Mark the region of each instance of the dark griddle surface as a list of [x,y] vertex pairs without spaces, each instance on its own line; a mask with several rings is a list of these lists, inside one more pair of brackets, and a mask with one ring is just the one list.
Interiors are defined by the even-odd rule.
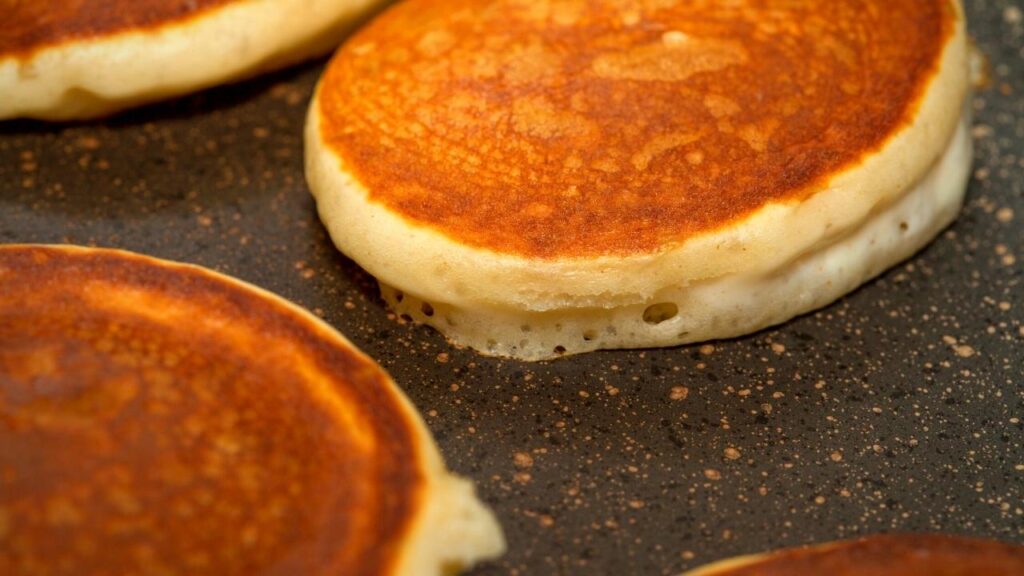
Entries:
[[968,0],[971,32],[991,61],[993,84],[976,95],[975,174],[961,219],[923,253],[823,311],[740,340],[660,350],[601,352],[538,365],[498,360],[453,348],[430,329],[401,323],[386,312],[369,277],[331,247],[303,182],[301,133],[308,98],[324,62],[128,113],[106,122],[57,127],[23,122],[0,124],[0,242],[67,242],[117,247],[212,267],[277,292],[320,314],[388,369],[420,408],[452,469],[474,478],[505,526],[511,552],[473,574],[670,574],[725,556],[884,531],[943,531],[1024,541],[1024,90],[1024,22],[1019,1]]

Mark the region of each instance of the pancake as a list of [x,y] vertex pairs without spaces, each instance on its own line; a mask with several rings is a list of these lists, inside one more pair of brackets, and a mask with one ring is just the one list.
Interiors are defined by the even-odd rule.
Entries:
[[0,0],[4,21],[0,33],[0,118],[27,117],[50,120],[80,119],[109,114],[128,107],[186,93],[287,65],[332,50],[353,25],[382,0],[51,0],[43,2],[28,0]]
[[471,484],[448,473],[425,426],[408,400],[380,368],[338,333],[307,312],[265,291],[207,270],[113,250],[15,245],[0,248],[0,407],[0,574],[175,574],[444,575],[501,552],[504,540],[492,514],[477,499]]
[[833,576],[1013,576],[1024,574],[1024,547],[992,541],[936,534],[903,534],[899,535],[876,535],[855,540],[831,543],[805,548],[799,548],[723,561],[690,572],[683,576],[785,576],[811,574],[825,574]]
[[534,360],[599,349],[667,346],[746,334],[828,304],[918,250],[954,219],[963,200],[971,158],[965,25],[960,3],[948,0],[797,2],[634,1],[408,0],[392,7],[347,40],[327,67],[311,105],[306,131],[306,173],[322,219],[338,247],[378,279],[385,301],[399,313],[437,328],[452,340],[487,354]]

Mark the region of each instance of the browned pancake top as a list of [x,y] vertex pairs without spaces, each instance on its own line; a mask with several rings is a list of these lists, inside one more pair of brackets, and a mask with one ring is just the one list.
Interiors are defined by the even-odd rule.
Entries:
[[868,537],[859,540],[805,549],[788,550],[774,554],[765,560],[735,569],[716,572],[714,576],[785,576],[818,574],[832,576],[1018,576],[1024,573],[1024,547],[989,541],[942,535],[889,535]]
[[155,29],[165,24],[191,17],[209,8],[240,0],[0,0],[0,12],[3,16],[3,23],[0,27],[0,57],[9,54],[25,55],[37,49],[73,40],[94,37],[135,30]]
[[329,66],[321,91],[322,133],[375,201],[406,217],[439,230],[459,242],[503,252],[545,258],[641,253],[676,245],[699,232],[727,225],[772,201],[798,200],[810,193],[809,187],[862,158],[911,118],[958,16],[949,0],[832,0],[828,1],[614,0],[408,0],[395,6],[347,42]]
[[419,504],[423,471],[416,432],[384,372],[317,323],[287,307],[205,271],[111,251],[82,252],[40,247],[1,247],[0,252],[0,552],[0,574],[381,574],[393,569],[394,552]]

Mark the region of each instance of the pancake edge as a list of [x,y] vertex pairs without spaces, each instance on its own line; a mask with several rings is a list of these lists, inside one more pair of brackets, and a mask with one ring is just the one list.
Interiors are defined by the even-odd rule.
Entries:
[[453,567],[469,567],[481,561],[498,557],[505,551],[504,535],[492,511],[478,499],[473,483],[448,471],[432,435],[414,404],[383,367],[356,346],[342,333],[301,306],[256,285],[202,266],[159,258],[117,248],[95,248],[64,244],[5,244],[0,250],[19,249],[57,251],[67,254],[94,254],[101,252],[172,271],[183,270],[224,284],[231,289],[249,293],[271,304],[279,313],[294,315],[319,339],[329,345],[343,349],[382,374],[385,385],[381,391],[387,394],[401,413],[413,439],[413,449],[419,456],[418,466],[422,473],[422,481],[413,500],[418,502],[417,512],[405,521],[405,535],[400,535],[402,545],[390,567],[390,574],[415,576],[449,576]]
[[823,184],[806,200],[798,202],[773,202],[724,227],[689,238],[680,245],[655,252],[587,258],[531,258],[466,246],[433,227],[415,222],[370,199],[367,191],[345,168],[345,161],[322,139],[320,103],[322,84],[317,87],[308,115],[306,129],[306,176],[321,216],[337,247],[384,284],[399,287],[422,299],[497,310],[539,312],[572,308],[629,306],[651,300],[661,290],[741,273],[761,273],[776,269],[837,240],[901,198],[935,165],[961,120],[961,111],[968,94],[967,47],[963,10],[957,0],[955,26],[942,52],[936,70],[923,88],[913,120],[895,131],[883,145]]
[[193,16],[142,30],[128,30],[95,37],[73,38],[62,43],[42,46],[25,54],[0,54],[0,120],[21,117],[52,121],[89,119],[112,114],[127,108],[177,96],[277,69],[329,52],[383,0],[239,0],[233,3],[212,7]]
[[857,544],[869,539],[896,540],[912,539],[927,540],[937,537],[950,540],[965,541],[978,541],[979,538],[954,535],[923,533],[898,533],[894,534],[876,534],[848,540],[840,540],[804,546],[790,547],[764,552],[738,556],[715,561],[685,572],[679,576],[728,576],[731,571],[743,569],[771,559],[777,555],[789,552],[805,551],[814,552],[825,552]]

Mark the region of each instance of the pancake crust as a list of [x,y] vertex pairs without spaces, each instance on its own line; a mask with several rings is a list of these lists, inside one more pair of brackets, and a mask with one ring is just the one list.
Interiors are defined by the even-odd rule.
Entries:
[[[400,564],[436,482],[440,463],[417,415],[385,373],[347,341],[308,314],[267,293],[205,270],[114,251],[48,247],[0,247],[0,414],[0,549],[0,574],[202,573],[207,574],[346,574],[437,573],[439,566]],[[465,526],[478,527],[479,517],[469,513]]]
[[40,48],[69,41],[130,31],[151,31],[170,23],[177,22],[196,15],[203,11],[240,0],[51,0],[44,2],[29,0],[3,0],[5,19],[4,25],[0,29],[0,54],[16,54],[24,56]]
[[691,572],[689,576],[788,576],[798,574],[826,574],[830,576],[1008,576],[1024,574],[1024,547],[993,541],[934,534],[874,535],[853,541],[833,543],[807,548],[793,549],[721,563]]
[[409,0],[389,10],[345,44],[327,69],[320,91],[320,129],[327,147],[344,159],[345,169],[378,202],[399,215],[442,232],[456,242],[512,255],[546,259],[651,253],[678,246],[698,234],[726,227],[771,203],[797,203],[817,191],[829,178],[876,150],[912,118],[959,15],[950,0],[791,2],[563,2],[453,0],[443,3]]

